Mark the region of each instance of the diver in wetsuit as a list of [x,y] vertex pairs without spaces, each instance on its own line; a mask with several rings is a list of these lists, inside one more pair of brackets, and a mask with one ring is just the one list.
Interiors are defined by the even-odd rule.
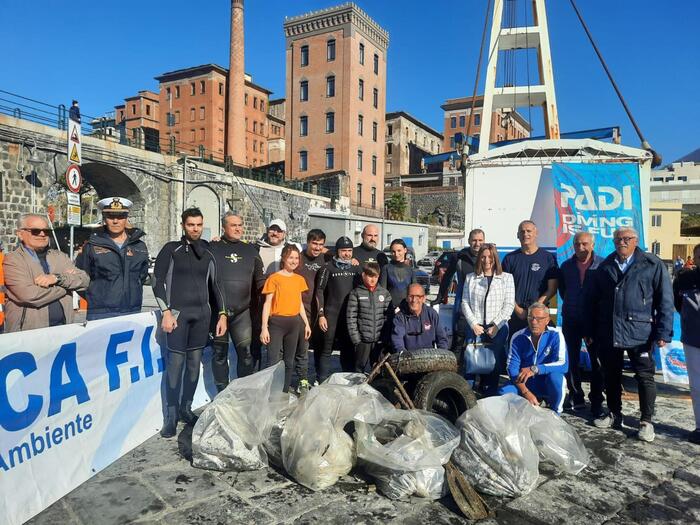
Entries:
[[[203,230],[203,216],[199,208],[189,208],[182,213],[182,226],[184,234],[180,241],[169,241],[161,250],[155,262],[153,291],[162,313],[161,327],[164,333],[167,347],[166,364],[166,407],[163,426],[160,432],[162,437],[169,438],[175,436],[178,418],[192,426],[197,418],[190,408],[199,378],[202,350],[208,343],[211,314],[209,295],[211,289],[219,316],[215,331],[216,337],[225,334],[227,324],[224,298],[217,280],[215,259],[208,247],[208,243],[200,238]],[[186,367],[183,379],[183,367]]]
[[360,267],[352,264],[353,243],[348,237],[340,237],[336,243],[336,256],[319,271],[316,289],[316,299],[318,304],[319,326],[323,334],[323,346],[319,355],[315,357],[317,380],[321,384],[330,374],[330,359],[336,341],[341,353],[340,359],[343,372],[354,372],[354,348],[347,329],[347,299],[353,288],[360,283]]
[[229,383],[229,333],[237,354],[237,377],[244,377],[254,372],[254,360],[251,348],[253,334],[251,318],[251,294],[259,295],[265,281],[263,273],[263,264],[256,247],[241,240],[244,231],[242,217],[232,212],[227,212],[222,219],[223,235],[220,240],[210,243],[210,249],[216,260],[218,275],[225,298],[228,320],[228,333],[213,339],[213,350],[212,371],[217,390],[222,391]]

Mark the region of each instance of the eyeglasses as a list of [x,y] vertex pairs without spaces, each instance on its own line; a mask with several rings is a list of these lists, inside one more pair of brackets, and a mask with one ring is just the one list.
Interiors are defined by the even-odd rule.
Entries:
[[626,244],[630,243],[633,240],[637,238],[638,237],[632,236],[627,236],[623,237],[618,237],[614,238],[614,243],[619,243],[623,242]]
[[27,231],[33,236],[40,236],[43,232],[44,236],[48,236],[50,234],[51,230],[47,228],[46,229],[34,228],[19,228],[23,231]]
[[425,297],[424,293],[423,295],[408,295],[407,297],[408,299],[417,300]]
[[543,316],[539,317],[533,316],[527,316],[528,320],[533,321],[542,322],[551,320],[549,316]]

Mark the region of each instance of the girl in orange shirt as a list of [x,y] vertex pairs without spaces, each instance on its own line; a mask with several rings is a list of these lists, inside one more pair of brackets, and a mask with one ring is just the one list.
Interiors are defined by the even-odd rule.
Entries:
[[[285,382],[284,391],[288,392],[291,382],[294,362],[298,349],[304,349],[303,345],[298,344],[302,330],[306,341],[310,336],[311,330],[302,301],[302,293],[308,290],[305,279],[294,271],[300,263],[300,253],[297,247],[293,245],[288,245],[283,248],[281,255],[281,269],[270,276],[265,283],[262,292],[265,297],[262,314],[262,329],[260,339],[268,348],[269,366],[274,365],[283,359],[285,364]],[[300,384],[304,383],[308,385],[307,377],[300,377]]]

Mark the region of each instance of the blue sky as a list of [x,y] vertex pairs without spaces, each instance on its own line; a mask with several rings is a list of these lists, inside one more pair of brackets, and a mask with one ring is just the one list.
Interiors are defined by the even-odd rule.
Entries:
[[[125,0],[119,2],[76,0],[71,2],[0,0],[3,58],[0,62],[0,88],[47,102],[69,104],[71,98],[79,98],[84,114],[100,115],[140,89],[158,88],[153,77],[166,71],[212,62],[228,67],[229,0],[148,2]],[[700,37],[696,26],[700,16],[700,1],[577,0],[581,10],[647,139],[669,162],[699,147]],[[358,4],[390,33],[387,90],[387,111],[406,110],[442,133],[442,103],[448,98],[471,95],[486,0],[389,1],[358,0]],[[636,147],[639,143],[567,0],[549,0],[547,4],[560,122],[563,132],[621,124],[624,143]],[[330,1],[246,0],[246,70],[252,74],[255,82],[274,91],[273,97],[284,97],[285,64],[283,18],[334,5]],[[537,120],[534,133],[541,132],[542,126]]]

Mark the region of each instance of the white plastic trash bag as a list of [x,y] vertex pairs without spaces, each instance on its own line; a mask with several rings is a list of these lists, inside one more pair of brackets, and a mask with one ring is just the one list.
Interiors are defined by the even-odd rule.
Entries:
[[313,490],[320,490],[334,484],[342,476],[350,472],[355,462],[355,452],[353,439],[344,431],[345,425],[351,421],[374,423],[381,421],[385,412],[394,408],[381,394],[367,384],[356,384],[355,374],[334,374],[329,380],[311,390],[299,400],[297,405],[287,419],[281,438],[282,458],[285,470],[299,483]]
[[289,404],[289,395],[283,392],[284,382],[284,364],[280,362],[276,365],[249,376],[235,380],[206,407],[194,427],[192,437],[193,466],[203,468],[224,471],[232,470],[239,471],[260,469],[267,466],[267,455],[262,445],[268,439],[281,411]]
[[418,496],[433,499],[438,499],[446,494],[444,465],[448,460],[459,443],[460,435],[453,425],[438,415],[420,410],[394,410],[388,412],[379,424],[356,423],[356,437],[357,455],[363,467],[376,481],[378,489],[386,496],[392,499],[397,499],[414,494]]
[[476,407],[466,411],[457,421],[456,425],[461,433],[460,444],[454,452],[452,458],[454,464],[466,477],[478,492],[499,496],[516,497],[529,493],[537,483],[539,462],[538,451],[530,435],[529,426],[532,415],[529,402],[513,393],[479,400]]
[[590,461],[590,456],[582,441],[572,426],[568,424],[551,410],[530,405],[533,415],[533,420],[530,427],[530,433],[542,459],[550,461],[561,470],[573,475],[577,474],[587,466]]
[[289,395],[289,403],[285,408],[281,410],[271,430],[270,437],[262,444],[268,456],[268,460],[270,464],[283,469],[281,442],[281,436],[289,416],[294,410],[298,402],[298,398],[293,395]]

